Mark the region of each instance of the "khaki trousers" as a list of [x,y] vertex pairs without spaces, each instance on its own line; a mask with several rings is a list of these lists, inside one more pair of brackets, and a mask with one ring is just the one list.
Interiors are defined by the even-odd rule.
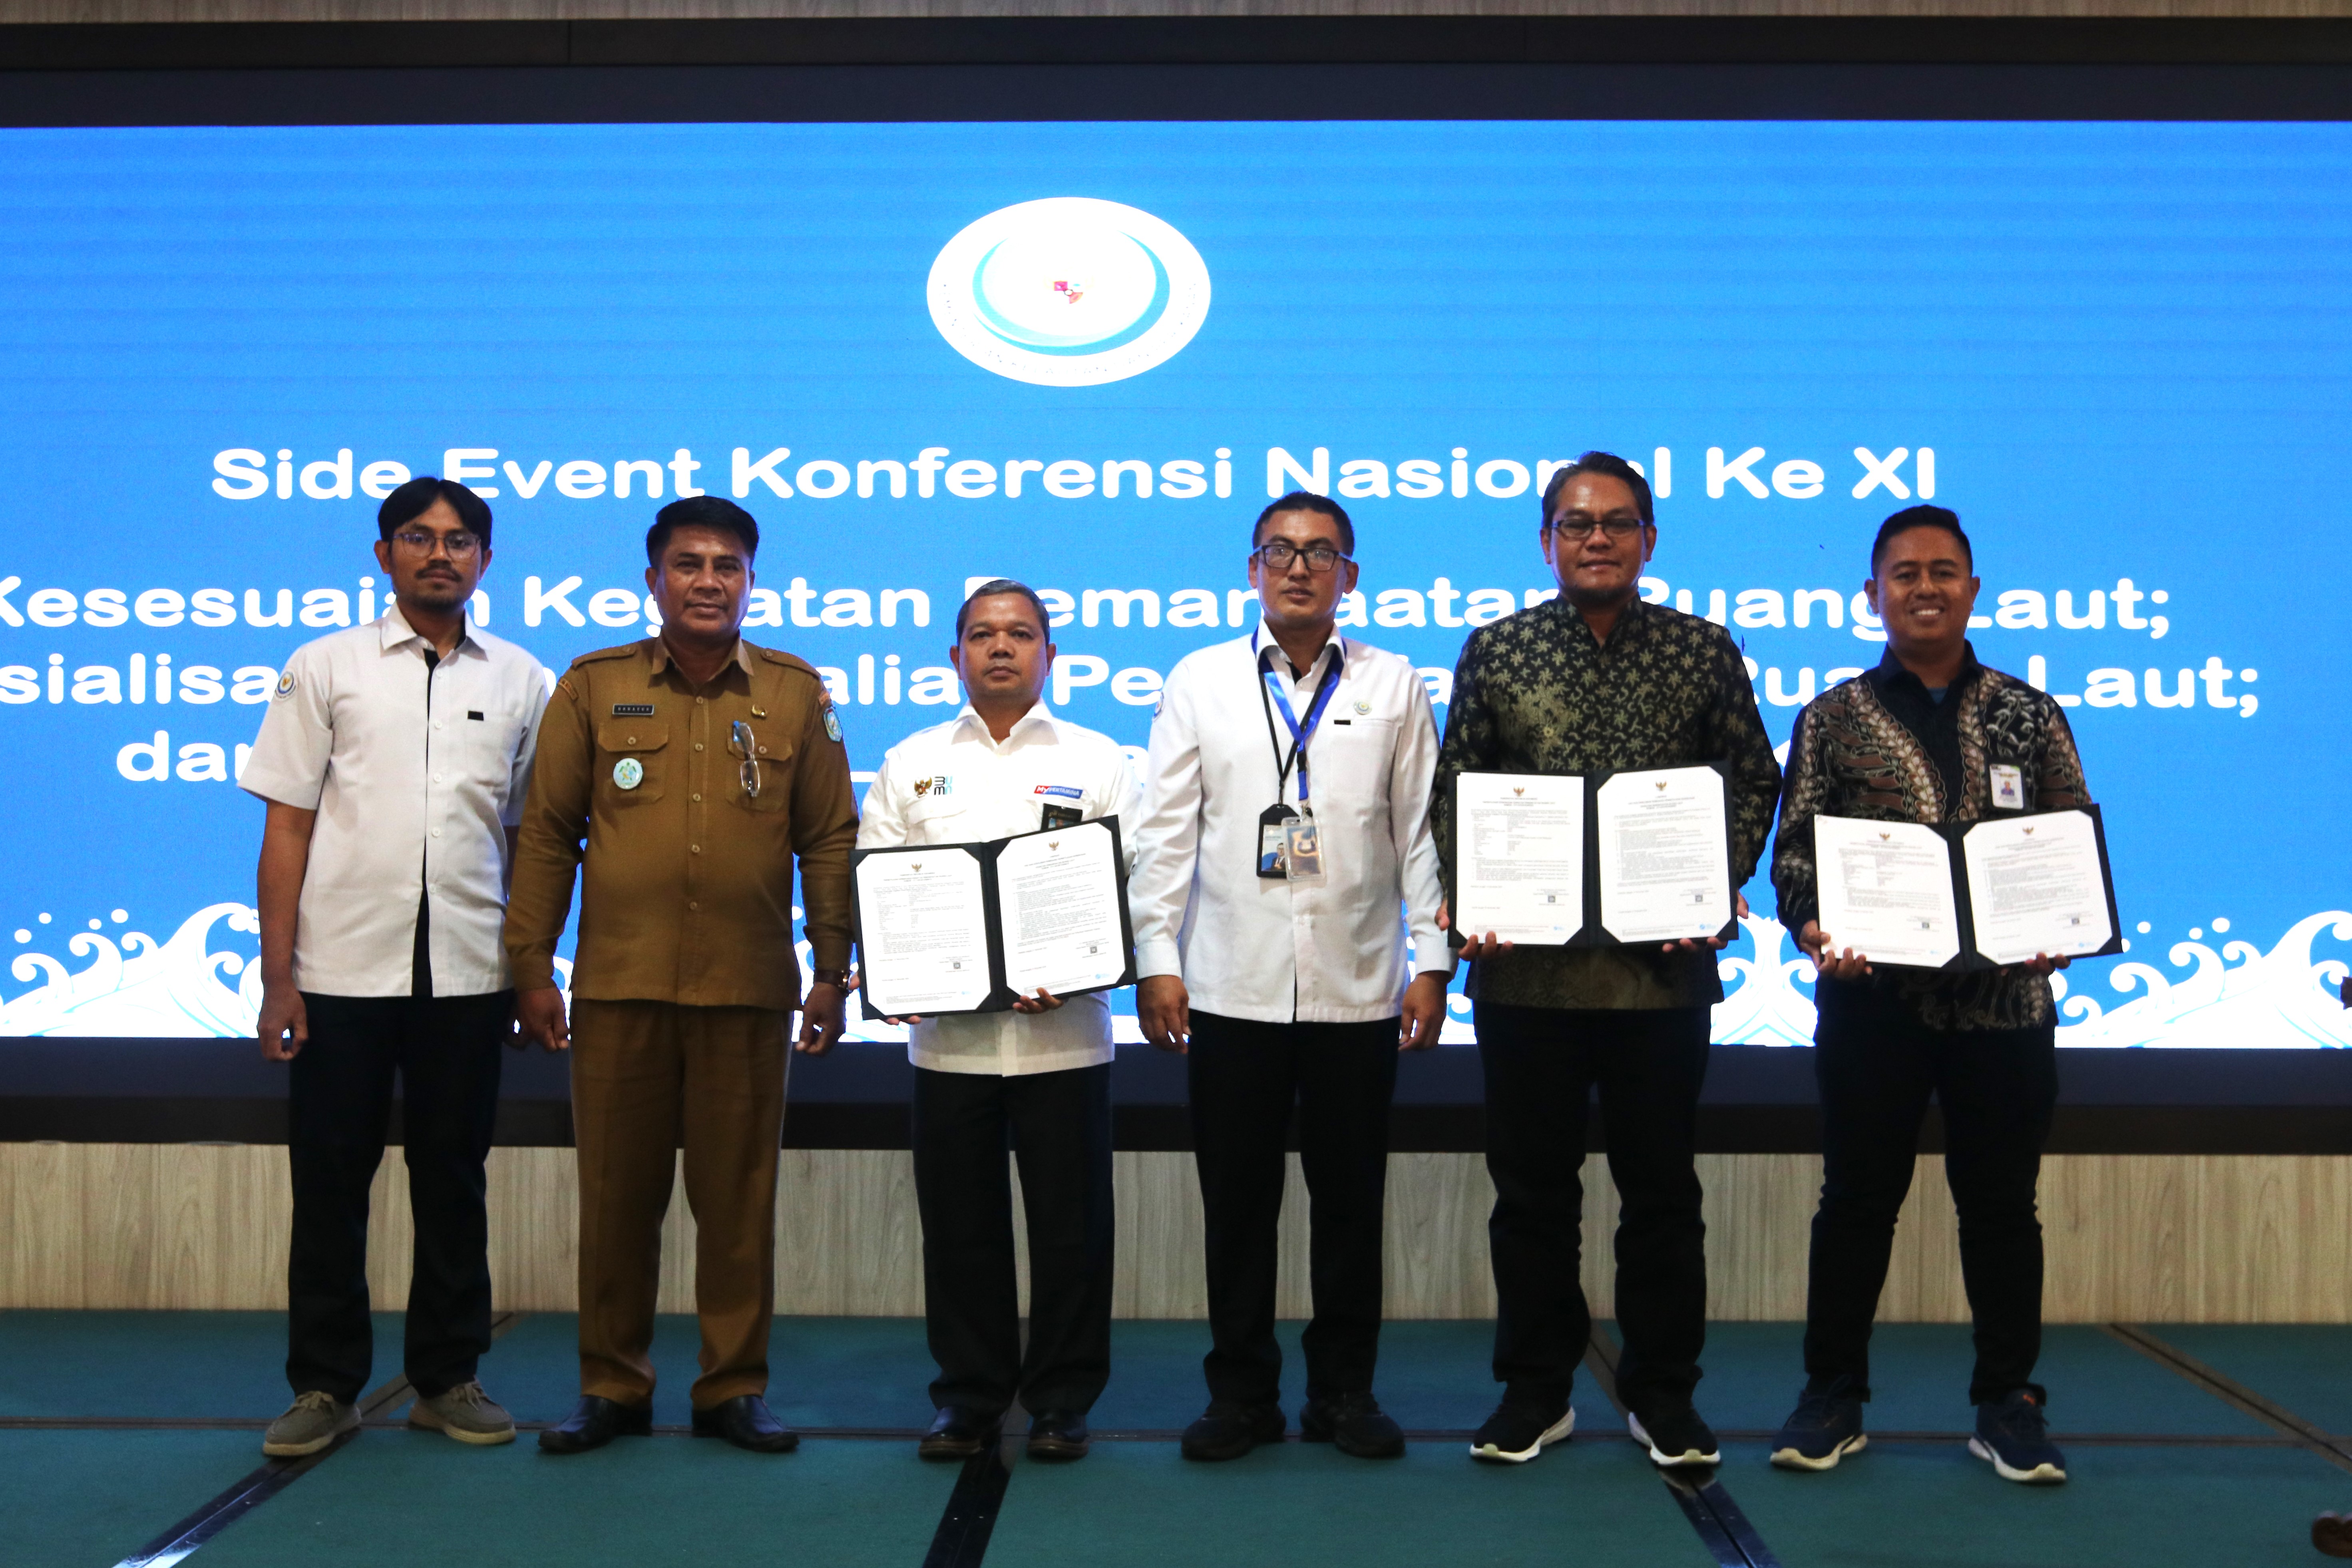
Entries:
[[651,1344],[660,1268],[661,1234],[681,1144],[688,1201],[698,1226],[696,1285],[701,1335],[700,1371],[690,1397],[697,1410],[766,1390],[773,1292],[775,1193],[788,1063],[787,1013],[767,1009],[583,999],[573,1004],[572,1058],[572,1105],[580,1184],[579,1329],[583,1393],[641,1409],[649,1404],[655,1385]]

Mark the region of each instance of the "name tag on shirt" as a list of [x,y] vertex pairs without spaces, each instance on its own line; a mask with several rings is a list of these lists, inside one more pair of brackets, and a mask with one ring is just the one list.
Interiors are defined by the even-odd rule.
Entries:
[[2021,771],[2019,767],[2006,764],[1990,764],[1990,783],[1992,806],[1997,809],[2024,810]]

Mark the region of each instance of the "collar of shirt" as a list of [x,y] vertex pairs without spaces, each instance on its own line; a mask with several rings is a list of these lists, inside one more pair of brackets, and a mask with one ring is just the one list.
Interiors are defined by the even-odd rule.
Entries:
[[1622,605],[1605,642],[1595,634],[1580,610],[1563,593],[1537,608],[1549,609],[1562,618],[1572,629],[1569,635],[1579,639],[1595,654],[1615,649],[1641,637],[1655,607],[1637,594]]
[[[653,673],[659,675],[673,668],[676,661],[665,639],[657,636],[646,640],[651,645],[650,661]],[[738,636],[728,663],[740,670],[748,679],[755,674],[750,645]],[[716,679],[724,679],[726,666],[722,665]],[[680,680],[688,679],[681,670]]]
[[[410,643],[430,646],[424,635],[415,630],[395,602],[387,606],[377,624],[381,630],[383,650],[387,653]],[[453,653],[466,653],[479,658],[487,658],[487,652],[474,637],[469,619]]]
[[[1916,696],[1921,701],[1932,701],[1929,691],[1918,676],[1904,666],[1890,647],[1874,667],[1865,672],[1865,677],[1881,695],[1897,692]],[[1974,655],[1972,643],[1964,643],[1962,661],[1947,689],[1948,697],[1963,689],[1981,675],[1982,668]]]
[[1334,659],[1345,660],[1345,640],[1335,624],[1316,658],[1306,669],[1294,677],[1289,674],[1291,666],[1265,622],[1261,621],[1252,635],[1251,647],[1260,670],[1267,667],[1265,653],[1270,647],[1280,658],[1274,668],[1296,687],[1305,685],[1315,679],[1322,668],[1326,653]]
[[[997,742],[986,721],[967,700],[955,720],[961,734],[965,734],[994,751],[1009,751],[1026,739],[1058,740],[1055,731],[1056,720],[1048,704],[1041,698],[1032,708],[1012,725],[1003,742]],[[1034,731],[1042,731],[1044,734],[1032,736]]]

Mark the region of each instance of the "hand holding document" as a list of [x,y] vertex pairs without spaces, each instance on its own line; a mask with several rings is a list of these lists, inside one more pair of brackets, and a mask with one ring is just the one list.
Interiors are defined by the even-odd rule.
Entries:
[[2039,957],[2065,958],[2117,950],[2112,886],[2096,807],[1998,817],[1971,824],[1938,826],[1818,816],[1813,824],[1820,905],[1818,924],[1832,948],[1875,963],[1923,968],[1981,968],[2023,963]]
[[864,973],[863,1005],[869,1018],[1007,1010],[1041,1011],[1071,995],[1127,984],[1133,973],[1132,941],[1116,818],[1106,818],[984,843],[858,851],[853,863],[858,942]]

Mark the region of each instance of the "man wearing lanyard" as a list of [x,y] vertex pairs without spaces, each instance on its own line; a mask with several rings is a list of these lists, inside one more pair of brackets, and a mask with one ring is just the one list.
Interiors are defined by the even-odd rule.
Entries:
[[[1056,997],[1042,990],[1006,1011],[909,1020],[908,1053],[917,1069],[912,1123],[915,1184],[922,1226],[928,1339],[941,1373],[929,1390],[939,1414],[919,1447],[925,1458],[966,1458],[992,1444],[1015,1396],[1033,1414],[1026,1447],[1033,1458],[1076,1459],[1088,1451],[1086,1415],[1108,1378],[1113,1273],[1114,1204],[1109,1079],[1114,1051],[1108,994]],[[952,658],[969,698],[956,720],[913,733],[888,752],[866,797],[858,848],[983,842],[1110,816],[1131,836],[1140,793],[1124,751],[1108,737],[1066,721],[1041,700],[1054,654],[1045,606],[1027,585],[1002,578],[980,585],[959,612]],[[1006,1149],[1019,1156],[1033,1280],[1027,1345],[1023,1347]]]
[[[1302,1433],[1362,1458],[1401,1454],[1403,1436],[1371,1393],[1381,1313],[1386,1143],[1398,1052],[1436,1043],[1452,963],[1437,925],[1437,860],[1425,819],[1437,738],[1426,689],[1408,660],[1339,636],[1335,610],[1357,580],[1352,527],[1343,509],[1324,497],[1294,492],[1266,508],[1255,527],[1248,578],[1260,595],[1264,622],[1251,637],[1195,652],[1171,672],[1153,727],[1131,901],[1138,948],[1139,1019],[1147,1040],[1187,1055],[1192,1121],[1203,1202],[1212,1350],[1204,1362],[1211,1405],[1181,1440],[1188,1458],[1229,1459],[1285,1434],[1275,1321],[1277,1222],[1286,1176],[1285,1134],[1294,1104],[1310,1204],[1313,1318],[1302,1341],[1307,1365]],[[1238,721],[1255,707],[1265,726]]]

